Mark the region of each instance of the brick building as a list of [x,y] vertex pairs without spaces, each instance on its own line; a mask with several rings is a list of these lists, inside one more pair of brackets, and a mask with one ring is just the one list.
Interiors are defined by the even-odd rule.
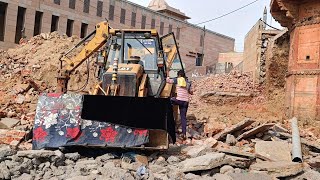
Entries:
[[320,120],[320,0],[271,0],[271,12],[274,18],[284,27],[288,27],[290,34],[290,45],[288,71],[286,83],[286,104],[287,112],[290,117],[295,116],[301,119],[312,120]]
[[229,70],[236,70],[240,72],[244,71],[243,70],[243,53],[241,52],[229,52],[227,53],[220,53],[219,55],[218,62],[216,66],[216,73],[227,73],[231,71]]
[[280,33],[282,31],[276,30],[270,30],[266,29],[265,23],[260,19],[251,29],[247,34],[245,37],[244,46],[244,50],[243,71],[246,72],[251,72],[253,76],[255,83],[262,83],[265,81],[266,73],[266,51],[268,43],[272,37],[273,37]]
[[[95,24],[106,19],[108,19],[113,28],[130,28],[143,29],[156,28],[161,36],[170,32],[174,32],[180,48],[180,52],[182,59],[186,65],[187,72],[191,73],[195,68],[208,70],[217,62],[219,53],[224,52],[231,52],[234,48],[234,39],[224,35],[208,30],[202,28],[187,22],[188,17],[179,10],[169,6],[164,0],[152,0],[147,8],[125,0],[0,0],[0,48],[5,49],[15,46],[19,41],[21,37],[29,38],[40,33],[56,31],[67,34],[68,36],[75,35],[82,37],[94,30]],[[199,60],[196,62],[197,56]]]

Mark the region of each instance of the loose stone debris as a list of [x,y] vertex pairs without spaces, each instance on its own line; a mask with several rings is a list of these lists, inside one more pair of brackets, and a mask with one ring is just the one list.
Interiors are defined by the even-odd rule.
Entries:
[[[0,51],[0,171],[0,179],[129,179],[201,179],[236,180],[240,179],[249,180],[266,180],[278,178],[303,179],[319,179],[320,161],[320,146],[314,135],[301,130],[301,142],[304,148],[303,163],[291,163],[291,139],[290,128],[286,122],[266,120],[262,122],[248,116],[237,121],[228,122],[231,118],[226,113],[221,120],[214,119],[212,114],[197,111],[193,109],[212,109],[211,105],[222,106],[231,104],[238,108],[245,107],[250,109],[252,105],[259,105],[265,102],[265,97],[262,93],[263,89],[254,84],[250,74],[233,71],[228,74],[214,75],[193,81],[195,92],[190,103],[191,112],[188,116],[188,137],[185,142],[179,141],[164,152],[148,152],[117,150],[70,148],[37,151],[31,150],[32,144],[31,135],[38,97],[42,92],[55,92],[57,60],[65,50],[71,48],[80,40],[76,37],[66,37],[55,32],[42,34],[32,38],[27,42],[7,51]],[[77,89],[87,79],[83,78],[87,75],[86,67],[80,67],[79,72],[74,73],[78,77],[70,80],[70,88]],[[95,76],[90,74],[90,83],[95,84]],[[257,110],[256,114],[266,111],[262,108]],[[128,158],[128,154],[133,154],[135,158]]]

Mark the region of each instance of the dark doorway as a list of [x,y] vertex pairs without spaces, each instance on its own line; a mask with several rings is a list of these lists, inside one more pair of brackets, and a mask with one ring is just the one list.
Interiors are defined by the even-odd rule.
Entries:
[[57,31],[58,29],[59,20],[59,16],[52,15],[51,28],[51,32]]
[[67,28],[66,32],[67,36],[70,36],[68,37],[72,36],[73,32],[73,28],[74,20],[72,20],[68,19],[67,22]]
[[5,28],[6,16],[7,5],[9,4],[1,2],[0,3],[0,41],[4,41]]
[[24,28],[25,15],[26,9],[27,8],[19,7],[18,8],[17,20],[16,24],[15,41],[16,44],[18,44],[20,40],[23,36],[23,32],[22,32]]
[[88,24],[84,23],[82,23],[81,26],[81,31],[80,38],[84,38],[87,34]]
[[40,34],[41,32],[42,22],[43,12],[36,11],[35,18],[34,33],[33,35],[35,36]]

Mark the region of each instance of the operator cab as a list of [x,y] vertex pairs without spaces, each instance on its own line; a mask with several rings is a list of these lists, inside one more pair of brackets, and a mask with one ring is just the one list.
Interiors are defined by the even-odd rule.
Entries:
[[[139,79],[135,82],[140,82],[139,80],[144,72],[148,75],[147,77],[148,91],[147,96],[155,96],[157,93],[159,88],[162,81],[159,74],[157,62],[158,58],[159,40],[157,32],[149,31],[125,31],[126,30],[117,32],[111,37],[111,47],[108,52],[108,56],[106,66],[106,70],[105,74],[111,75],[111,72],[113,67],[114,59],[117,58],[119,59],[119,68],[126,66],[134,67],[133,66],[141,68],[141,71],[134,72],[133,69],[127,68],[127,71],[118,71],[118,79],[123,82],[120,82],[120,87],[121,83],[126,83],[122,85],[122,86],[126,87],[127,92],[123,92],[123,95],[135,96],[138,88],[138,84],[134,87],[129,87],[133,90],[128,90],[129,84],[133,84],[134,79]],[[103,78],[107,81],[108,78]]]

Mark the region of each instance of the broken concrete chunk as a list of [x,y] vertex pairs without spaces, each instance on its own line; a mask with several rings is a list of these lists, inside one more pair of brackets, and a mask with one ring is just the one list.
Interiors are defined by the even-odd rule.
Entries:
[[20,94],[16,97],[15,102],[18,104],[23,104],[23,103],[25,100],[25,96]]
[[18,157],[26,157],[31,159],[34,158],[50,158],[50,157],[55,155],[55,152],[54,151],[42,150],[28,150],[26,151],[18,151],[17,154]]
[[215,139],[220,140],[226,137],[228,133],[229,134],[233,134],[232,133],[240,130],[243,129],[248,126],[255,122],[255,121],[250,119],[246,119],[237,124],[232,126],[233,127],[228,128],[223,131],[219,133],[214,136]]
[[8,129],[12,128],[17,125],[20,121],[20,120],[12,118],[1,118],[0,124],[0,128],[3,129]]
[[276,141],[257,141],[255,147],[255,153],[261,155],[270,159],[273,161],[286,161],[291,162],[291,153],[290,148],[288,142]]
[[196,145],[198,146],[188,146],[182,149],[181,152],[187,155],[192,158],[196,157],[200,155],[203,155],[210,150],[207,146],[202,145],[202,146],[200,145]]
[[265,173],[229,173],[231,174],[227,174],[235,180],[274,180],[271,176]]
[[242,139],[244,139],[252,136],[257,134],[261,132],[263,132],[274,126],[274,123],[267,123],[263,124],[246,132],[240,135],[237,139],[239,142]]
[[182,172],[189,172],[203,170],[207,170],[212,169],[219,166],[223,165],[227,163],[228,162],[224,159],[225,155],[224,153],[208,153],[208,154],[194,158],[188,159],[179,163],[179,166]]
[[229,149],[223,148],[218,148],[217,151],[220,152],[233,155],[237,156],[244,157],[251,159],[255,159],[256,158],[255,154],[250,153],[246,152],[243,151],[236,147],[233,147]]
[[251,160],[247,158],[239,157],[230,155],[226,155],[225,159],[226,157],[226,159],[230,159],[230,161],[231,162],[227,163],[233,167],[237,167],[240,168],[245,169],[249,168],[253,161],[254,160]]
[[[234,179],[230,176],[225,174],[223,174],[218,173],[214,175],[213,174],[212,179],[217,180],[232,180]],[[211,179],[210,177],[209,179]]]
[[293,176],[301,172],[303,172],[303,168],[304,168],[303,164],[291,162],[283,162],[277,161],[279,162],[261,162],[254,164],[250,166],[250,170],[257,171],[264,171],[273,176],[278,177],[286,177]]
[[232,166],[228,165],[225,165],[220,168],[220,172],[221,174],[234,173],[234,168]]
[[237,143],[237,141],[235,137],[233,135],[229,134],[228,133],[226,140],[226,144],[233,146]]

